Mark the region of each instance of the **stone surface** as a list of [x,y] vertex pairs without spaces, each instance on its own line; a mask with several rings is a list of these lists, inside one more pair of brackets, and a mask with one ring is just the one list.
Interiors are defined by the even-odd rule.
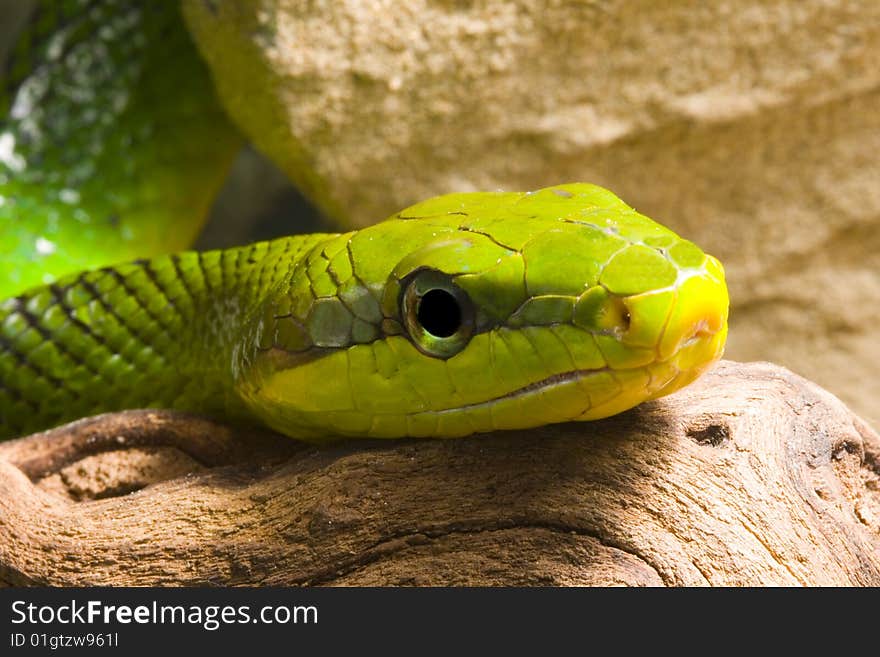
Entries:
[[234,430],[189,416],[149,411],[103,416],[0,445],[0,583],[67,585],[269,585],[880,585],[880,437],[830,393],[778,366],[724,362],[696,383],[668,397],[606,420],[448,440],[350,442],[317,449],[281,437]]
[[224,74],[216,76],[229,111],[261,149],[271,156],[328,215],[357,224],[371,223],[410,203],[438,193],[476,189],[528,189],[582,179],[609,187],[632,205],[697,242],[726,263],[733,301],[729,356],[739,360],[764,359],[780,362],[830,388],[876,425],[880,353],[880,159],[880,4],[871,0],[779,0],[632,2],[545,2],[521,0],[378,2],[363,0],[303,3],[296,0],[184,0],[190,22],[204,55]]

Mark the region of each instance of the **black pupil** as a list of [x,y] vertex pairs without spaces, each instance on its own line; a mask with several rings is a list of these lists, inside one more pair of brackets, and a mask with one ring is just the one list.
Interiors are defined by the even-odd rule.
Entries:
[[447,291],[440,289],[433,289],[424,294],[419,303],[417,313],[417,318],[420,324],[427,332],[436,337],[445,338],[454,335],[460,328],[462,321],[461,310],[455,297]]

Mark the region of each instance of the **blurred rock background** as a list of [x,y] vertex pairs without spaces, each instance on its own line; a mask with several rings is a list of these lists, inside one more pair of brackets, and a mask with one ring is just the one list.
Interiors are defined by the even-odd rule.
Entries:
[[[666,0],[539,1],[535,0],[346,0],[306,3],[295,0],[183,0],[198,45],[217,75],[219,91],[231,116],[286,176],[251,149],[242,154],[200,245],[217,247],[320,225],[320,213],[338,226],[373,223],[410,203],[435,194],[476,189],[529,189],[565,181],[584,180],[607,186],[640,211],[694,240],[725,263],[732,299],[729,359],[777,361],[830,389],[873,424],[880,427],[878,367],[880,351],[880,4],[874,0]],[[24,2],[0,0],[3,31],[10,33]],[[311,209],[287,181],[288,175],[321,212]]]

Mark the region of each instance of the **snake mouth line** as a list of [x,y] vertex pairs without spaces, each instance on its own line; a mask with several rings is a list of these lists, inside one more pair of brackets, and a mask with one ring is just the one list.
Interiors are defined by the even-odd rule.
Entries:
[[638,367],[628,368],[615,368],[608,366],[592,369],[577,369],[557,373],[495,397],[483,401],[427,412],[437,414],[450,413],[482,408],[492,405],[505,400],[520,398],[535,393],[544,392],[561,385],[577,383],[589,376],[604,373],[622,372],[648,369],[656,365],[672,361],[685,350],[716,335],[718,331],[710,329],[706,322],[701,321],[694,327],[693,335],[681,341],[677,349],[668,358],[658,359]]
[[429,414],[440,414],[457,412],[489,406],[507,399],[512,399],[547,390],[559,385],[577,382],[589,375],[606,372],[614,372],[613,368],[603,367],[604,368],[574,370],[558,373],[516,389],[499,396],[479,402],[427,412]]
[[605,372],[613,372],[613,368],[608,367],[593,369],[581,369],[558,373],[509,392],[490,401],[497,401],[509,398],[513,398],[526,395],[532,392],[542,391],[557,385],[576,382],[589,375]]

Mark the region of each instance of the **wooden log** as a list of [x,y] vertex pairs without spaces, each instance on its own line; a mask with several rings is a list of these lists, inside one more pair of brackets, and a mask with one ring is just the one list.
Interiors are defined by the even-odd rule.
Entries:
[[478,436],[459,440],[352,441],[318,448],[271,435],[170,412],[136,411],[102,416],[0,445],[0,580],[9,585],[784,585],[880,585],[880,437],[830,393],[775,364],[723,362],[701,380],[680,392],[608,420]]

